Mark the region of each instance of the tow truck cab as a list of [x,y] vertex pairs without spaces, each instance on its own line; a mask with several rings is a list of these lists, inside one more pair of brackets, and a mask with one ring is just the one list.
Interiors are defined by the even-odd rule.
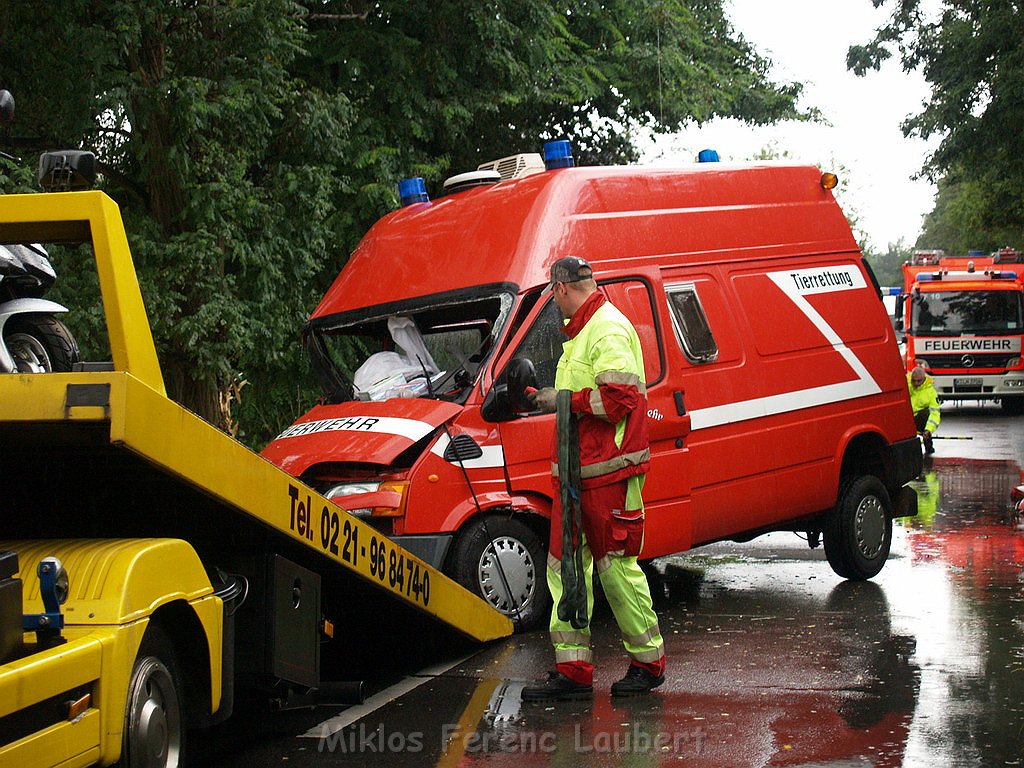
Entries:
[[893,516],[915,514],[916,500],[904,484],[918,474],[921,458],[894,334],[872,275],[830,190],[834,177],[808,165],[702,163],[681,168],[574,167],[562,155],[509,157],[450,180],[444,196],[430,201],[421,183],[401,186],[404,205],[371,227],[304,327],[303,338],[324,387],[324,399],[264,449],[264,456],[455,577],[524,626],[541,622],[546,614],[545,544],[553,492],[549,463],[555,417],[522,410],[523,372],[534,368],[537,386],[551,386],[562,343],[561,317],[546,288],[550,264],[567,254],[585,257],[606,296],[632,320],[644,347],[652,463],[645,488],[646,530],[643,558],[657,557],[723,539],[745,540],[776,529],[807,532],[814,547],[824,535],[829,562],[843,577],[866,578],[878,573],[888,554]]

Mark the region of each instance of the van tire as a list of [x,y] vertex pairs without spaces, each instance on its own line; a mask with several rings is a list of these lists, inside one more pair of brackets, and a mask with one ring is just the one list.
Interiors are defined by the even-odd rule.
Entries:
[[892,505],[889,495],[881,481],[873,475],[862,475],[842,481],[836,506],[826,516],[824,527],[824,548],[829,564],[839,576],[853,580],[865,580],[877,575],[884,565],[890,551],[892,536]]
[[132,672],[127,695],[121,757],[117,765],[121,768],[148,768],[153,765],[162,768],[176,768],[185,764],[186,723],[183,681],[173,644],[161,627],[151,623],[144,635]]
[[[538,626],[549,617],[551,600],[546,581],[546,544],[530,526],[515,518],[498,516],[477,517],[468,523],[459,534],[452,556],[450,571],[455,580],[484,599],[487,603],[509,617],[515,624],[517,631],[527,631]],[[518,611],[513,610],[497,568],[492,541],[497,542],[498,552],[512,591],[519,599]]]

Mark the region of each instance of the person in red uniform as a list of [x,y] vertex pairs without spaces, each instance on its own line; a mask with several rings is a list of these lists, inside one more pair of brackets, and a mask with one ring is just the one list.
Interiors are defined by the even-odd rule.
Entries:
[[[647,405],[643,358],[639,339],[630,321],[599,291],[590,266],[580,257],[566,257],[552,264],[550,290],[565,320],[565,340],[553,387],[536,391],[529,396],[535,407],[544,412],[558,412],[553,469],[556,504],[552,514],[547,577],[554,604],[549,627],[557,666],[544,682],[523,688],[523,700],[589,699],[593,692],[593,668],[589,626],[593,608],[592,580],[595,567],[631,660],[625,676],[611,686],[612,696],[644,695],[663,683],[665,666],[664,645],[646,578],[636,561],[642,547],[644,510],[641,493],[650,458],[647,428]],[[563,552],[562,492],[574,508],[577,498],[583,531],[569,530],[573,551]],[[567,570],[574,574],[565,584],[582,579],[579,590],[559,609],[566,591],[562,582]],[[559,444],[573,446],[561,455],[568,467],[559,462]]]

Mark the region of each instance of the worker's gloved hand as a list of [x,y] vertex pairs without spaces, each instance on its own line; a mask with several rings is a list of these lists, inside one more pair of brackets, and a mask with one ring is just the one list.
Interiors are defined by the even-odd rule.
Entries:
[[931,431],[926,429],[922,433],[922,435],[926,438],[930,438],[932,434]]
[[547,387],[528,394],[528,398],[535,408],[544,413],[554,413],[556,410],[556,399],[557,391],[551,387]]

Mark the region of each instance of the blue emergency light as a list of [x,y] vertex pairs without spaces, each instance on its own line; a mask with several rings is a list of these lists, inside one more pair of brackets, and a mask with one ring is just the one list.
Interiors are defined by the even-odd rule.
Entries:
[[703,149],[699,151],[697,158],[699,163],[715,162],[719,162],[720,160],[718,152],[713,149]]
[[543,145],[543,157],[546,169],[549,170],[571,167],[575,165],[569,140],[555,140],[547,142]]
[[400,181],[398,187],[401,205],[404,207],[412,204],[424,202],[429,202],[429,197],[426,190],[424,179],[421,177],[407,178]]

